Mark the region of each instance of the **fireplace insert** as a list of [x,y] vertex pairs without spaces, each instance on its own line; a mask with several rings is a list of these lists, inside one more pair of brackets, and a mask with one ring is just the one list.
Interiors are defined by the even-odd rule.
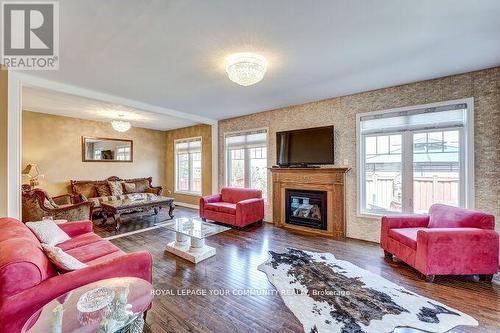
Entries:
[[325,191],[286,189],[285,192],[285,215],[286,213],[285,221],[286,223],[296,225],[318,229],[327,230],[327,192]]

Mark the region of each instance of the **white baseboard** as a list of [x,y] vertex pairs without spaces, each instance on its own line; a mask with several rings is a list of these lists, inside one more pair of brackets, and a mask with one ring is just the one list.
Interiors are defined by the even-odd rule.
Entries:
[[199,206],[197,205],[186,203],[175,201],[174,200],[174,204],[177,206],[180,206],[194,209],[198,210],[199,208]]

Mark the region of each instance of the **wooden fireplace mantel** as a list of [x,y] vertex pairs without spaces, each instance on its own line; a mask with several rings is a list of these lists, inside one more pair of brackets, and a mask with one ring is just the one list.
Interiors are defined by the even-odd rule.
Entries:
[[[329,167],[327,168],[269,168],[272,174],[273,190],[273,221],[276,226],[300,232],[319,235],[327,236],[340,239],[345,237],[345,186],[346,174],[350,168],[342,167]],[[327,230],[322,230],[285,223],[285,189],[308,190],[323,191],[327,192]]]

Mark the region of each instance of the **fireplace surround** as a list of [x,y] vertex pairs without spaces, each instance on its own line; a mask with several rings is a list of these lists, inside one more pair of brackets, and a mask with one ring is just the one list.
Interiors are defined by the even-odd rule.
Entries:
[[[303,233],[326,236],[341,239],[345,237],[345,186],[346,174],[350,168],[338,167],[322,167],[320,168],[271,168],[272,178],[272,191],[273,222],[276,226],[298,232]],[[316,222],[313,220],[303,220],[298,223],[294,218],[287,218],[287,195],[295,191],[303,194],[320,193],[325,193],[325,197],[324,212],[320,214],[327,226],[309,225],[303,222]],[[311,205],[311,198],[309,198],[309,204],[306,200],[306,206],[304,206],[301,214],[310,214],[307,204]],[[297,207],[304,203],[303,199],[299,199],[293,205]],[[290,198],[288,210],[292,210],[291,205],[294,199]],[[304,195],[295,195],[300,198]]]

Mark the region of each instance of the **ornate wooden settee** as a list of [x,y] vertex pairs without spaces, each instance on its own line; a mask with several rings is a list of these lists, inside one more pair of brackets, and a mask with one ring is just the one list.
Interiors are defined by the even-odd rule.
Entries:
[[152,186],[152,177],[128,179],[123,179],[113,176],[103,180],[71,180],[70,182],[72,191],[74,195],[78,195],[86,199],[94,204],[93,213],[99,213],[102,211],[101,202],[123,199],[131,197],[144,196],[156,196],[161,194],[162,190],[162,186]]
[[93,203],[86,200],[80,196],[64,195],[52,197],[45,191],[41,189],[31,189],[31,187],[23,188],[22,197],[22,218],[23,222],[36,221],[42,220],[43,217],[47,216],[51,216],[55,219],[64,219],[68,221],[77,221],[89,219],[92,214],[92,209]]

